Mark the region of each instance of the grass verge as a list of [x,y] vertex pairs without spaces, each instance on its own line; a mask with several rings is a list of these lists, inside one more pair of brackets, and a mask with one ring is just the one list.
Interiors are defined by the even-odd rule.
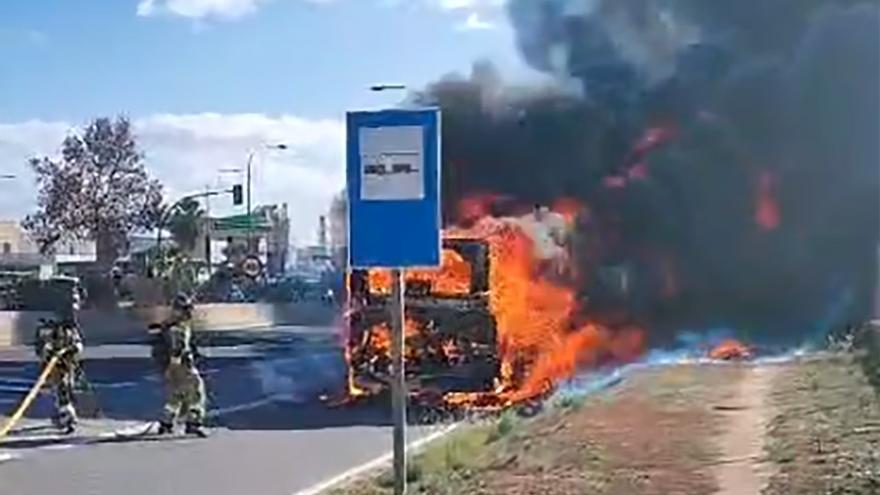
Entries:
[[867,495],[880,493],[880,402],[859,362],[859,357],[849,354],[840,354],[823,359],[808,360],[796,366],[787,366],[777,377],[771,395],[771,401],[775,414],[766,433],[766,453],[773,473],[763,495],[832,494]]
[[[410,461],[410,493],[438,495],[466,494],[487,495],[544,495],[599,494],[616,495],[686,493],[692,495],[712,494],[717,488],[710,465],[718,454],[715,438],[720,430],[720,418],[711,405],[732,394],[742,373],[737,367],[706,367],[680,366],[641,372],[612,390],[584,398],[561,400],[537,417],[526,419],[507,413],[493,420],[464,427],[432,445]],[[388,495],[392,490],[390,473],[384,472],[371,479],[361,480],[332,493],[338,495]]]

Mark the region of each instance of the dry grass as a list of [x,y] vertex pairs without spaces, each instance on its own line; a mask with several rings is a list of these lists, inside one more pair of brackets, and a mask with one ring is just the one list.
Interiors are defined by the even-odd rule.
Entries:
[[775,466],[775,473],[764,491],[764,495],[829,494],[880,494],[880,401],[854,356],[845,354],[823,359],[810,360],[787,368],[777,377],[771,399],[776,414],[767,431],[767,458]]
[[[615,389],[581,400],[567,399],[535,418],[526,420],[508,414],[493,421],[464,428],[415,458],[411,475],[411,494],[539,495],[599,494],[608,495],[714,494],[718,489],[714,468],[721,462],[720,444],[731,413],[724,409],[742,403],[739,384],[751,372],[744,366],[696,366],[690,364],[636,373]],[[772,418],[765,432],[765,466],[771,474],[764,495],[880,494],[880,400],[865,375],[864,359],[848,354],[812,358],[782,366],[774,374],[764,414]],[[340,495],[385,495],[391,493],[388,473],[336,492]]]
[[[711,494],[717,489],[710,465],[718,455],[714,439],[720,430],[720,417],[712,406],[732,394],[743,371],[736,367],[704,367],[682,366],[644,372],[636,375],[616,389],[579,401],[569,400],[537,417],[527,420],[508,415],[489,423],[465,428],[430,448],[412,461],[411,492],[427,494],[536,495],[602,494],[622,495],[686,493],[690,495]],[[390,493],[390,478],[386,472],[375,479],[359,482],[335,493],[339,495],[384,495]]]

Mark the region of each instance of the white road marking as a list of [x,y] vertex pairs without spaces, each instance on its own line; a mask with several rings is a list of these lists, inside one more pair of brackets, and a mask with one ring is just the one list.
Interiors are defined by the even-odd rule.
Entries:
[[33,384],[34,380],[33,378],[17,377],[0,377],[0,383],[21,383],[30,385]]
[[0,392],[21,393],[25,393],[29,392],[31,387],[29,386],[4,385],[0,385]]
[[131,436],[136,436],[144,433],[153,426],[154,422],[144,422],[135,424],[112,431],[100,433],[97,438],[102,439]]
[[[368,472],[379,468],[391,462],[393,458],[393,453],[389,452],[373,460],[350,469],[336,476],[311,487],[294,493],[293,495],[318,495],[325,491],[335,487],[360,476]],[[407,444],[407,450],[411,452],[416,451],[428,444],[447,435],[457,429],[461,424],[457,423],[449,426],[441,430],[430,434],[424,437]]]
[[73,448],[77,446],[77,444],[67,443],[59,444],[48,445],[40,447],[40,450],[55,451],[68,450]]
[[[26,392],[29,391],[30,387],[34,382],[34,378],[12,377],[0,377],[0,391],[6,391],[15,392],[20,390],[15,384],[21,384],[25,386],[22,390]],[[139,382],[135,381],[126,381],[122,382],[90,382],[96,388],[104,388],[109,389],[134,387],[139,385]]]
[[141,383],[132,381],[124,382],[97,383],[93,382],[91,383],[94,388],[109,389],[124,388],[137,387]]
[[1,452],[0,453],[0,464],[13,460],[17,459],[21,457],[20,455],[16,454]]

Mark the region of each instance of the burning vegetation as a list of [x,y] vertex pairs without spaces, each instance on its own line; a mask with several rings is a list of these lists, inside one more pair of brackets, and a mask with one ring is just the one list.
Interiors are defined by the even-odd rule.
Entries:
[[752,358],[752,352],[750,348],[738,340],[733,339],[729,339],[723,341],[711,349],[709,353],[709,357],[716,360],[731,361],[746,360]]

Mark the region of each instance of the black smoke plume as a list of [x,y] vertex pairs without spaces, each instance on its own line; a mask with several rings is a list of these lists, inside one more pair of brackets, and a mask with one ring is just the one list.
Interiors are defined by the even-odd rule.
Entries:
[[[880,233],[880,2],[835,0],[754,0],[731,2],[695,0],[509,0],[508,11],[524,60],[554,82],[539,88],[506,87],[488,63],[477,64],[470,79],[447,77],[428,87],[418,100],[443,108],[445,218],[457,221],[456,203],[469,195],[491,192],[510,200],[496,202],[501,215],[512,205],[549,204],[560,197],[576,197],[589,206],[590,214],[580,216],[572,245],[579,262],[585,312],[624,316],[654,328],[734,327],[758,337],[810,337],[834,327],[869,317],[877,278],[877,251]],[[609,266],[628,266],[638,283],[621,301],[602,288],[602,272]]]

